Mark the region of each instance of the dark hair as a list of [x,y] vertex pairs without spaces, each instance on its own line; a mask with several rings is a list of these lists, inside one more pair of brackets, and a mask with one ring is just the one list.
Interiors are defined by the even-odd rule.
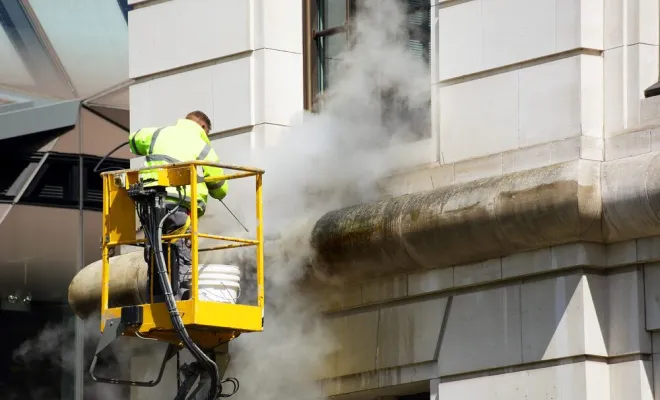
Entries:
[[200,111],[196,111],[190,112],[187,116],[186,114],[186,119],[191,119],[191,117],[197,118],[205,123],[210,131],[211,129],[211,122],[209,118],[204,112]]

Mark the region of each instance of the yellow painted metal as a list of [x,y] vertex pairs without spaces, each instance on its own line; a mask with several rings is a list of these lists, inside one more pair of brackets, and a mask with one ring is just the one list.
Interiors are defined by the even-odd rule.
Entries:
[[[126,191],[130,185],[139,181],[140,173],[147,170],[154,172],[150,176],[156,175],[158,186],[190,186],[190,198],[197,199],[197,166],[204,165],[237,170],[243,172],[207,178],[207,182],[256,176],[256,207],[257,233],[254,239],[214,235],[199,232],[197,207],[190,207],[190,233],[163,236],[164,241],[176,238],[189,238],[191,243],[192,267],[191,299],[177,302],[183,321],[193,340],[204,349],[209,349],[232,339],[245,332],[258,332],[263,330],[264,288],[262,182],[263,170],[248,167],[211,163],[203,161],[195,161],[162,166],[106,172],[101,174],[103,178],[103,214],[101,330],[103,332],[106,320],[120,317],[122,308],[109,308],[109,249],[119,245],[134,245],[146,241],[136,237],[136,225],[135,204]],[[199,278],[199,251],[212,251],[247,246],[256,246],[257,290],[257,306],[200,301],[198,284]],[[148,337],[180,345],[180,338],[174,330],[165,303],[152,302],[140,305],[143,310],[143,322],[139,328],[126,332],[125,335]],[[229,244],[199,249],[199,238],[233,242]],[[152,271],[150,290],[153,300],[154,267]],[[168,260],[168,275],[172,273]]]
[[107,186],[107,194],[108,200],[106,206],[108,207],[106,216],[107,230],[107,237],[110,242],[130,242],[136,239],[135,227],[136,225],[136,219],[135,206],[133,201],[128,195],[125,189],[118,187],[111,182],[106,182]]
[[254,244],[248,243],[234,243],[232,244],[224,245],[207,248],[203,248],[198,250],[200,252],[214,251],[218,250],[229,249],[244,247],[252,246]]
[[[112,241],[108,242],[108,246],[129,245],[143,243],[147,240],[145,239],[137,239],[133,240]],[[178,238],[186,238],[190,237],[190,233],[185,233],[181,234],[163,235],[162,238],[165,241]]]
[[251,176],[255,176],[256,174],[251,172],[247,172],[245,173],[240,173],[221,176],[223,178],[215,177],[204,181],[208,183],[216,182],[222,180],[229,180],[238,179]]
[[263,212],[262,189],[262,174],[256,175],[256,210],[257,232],[257,250],[256,261],[257,265],[258,299],[258,306],[263,309],[264,305],[264,281],[263,260],[264,256],[263,237]]
[[[102,249],[102,276],[101,299],[101,306],[102,310],[106,310],[109,305],[109,247],[103,244]],[[102,221],[103,231],[102,242],[110,241],[110,234],[111,230],[109,221],[110,219],[110,208],[111,200],[109,187],[110,187],[108,180],[104,178],[103,181],[103,210]],[[101,330],[103,330],[104,324],[102,320]]]
[[227,241],[233,241],[238,243],[242,243],[255,245],[258,244],[259,240],[252,240],[248,239],[236,238],[224,236],[205,234],[201,233],[197,235],[202,238],[206,238]]
[[[198,250],[199,246],[198,239],[198,207],[191,207],[190,213],[191,225],[191,247],[192,269],[191,298],[197,299],[199,295],[198,288]],[[189,166],[190,172],[190,180],[195,182],[197,170],[195,165]],[[196,183],[191,186],[191,199],[197,199],[197,186]],[[193,307],[193,313],[195,313],[195,307]]]

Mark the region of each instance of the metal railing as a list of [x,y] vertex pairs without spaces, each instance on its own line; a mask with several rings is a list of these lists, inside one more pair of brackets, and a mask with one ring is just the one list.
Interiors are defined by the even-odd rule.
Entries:
[[[191,200],[189,232],[162,236],[163,243],[174,239],[189,239],[191,248],[191,295],[189,300],[180,301],[176,303],[191,302],[193,313],[193,323],[201,302],[199,292],[199,253],[250,246],[256,246],[256,264],[257,306],[260,310],[263,320],[264,294],[264,270],[262,178],[265,171],[255,168],[202,161],[189,161],[180,163],[116,171],[103,172],[103,222],[101,315],[105,316],[110,309],[115,314],[122,310],[109,308],[110,288],[110,268],[109,255],[114,247],[122,245],[139,245],[147,240],[136,237],[135,230],[135,213],[134,204],[127,191],[130,185],[139,182],[140,175],[146,171],[157,174],[158,185],[171,187],[184,186],[189,187],[189,196]],[[221,168],[225,170],[233,170],[238,172],[205,178],[205,183],[239,179],[254,176],[256,195],[256,238],[250,239],[203,233],[199,232],[199,213],[196,203],[198,192],[198,179],[197,168],[202,166]],[[231,242],[233,243],[204,248],[200,248],[199,238]],[[153,293],[154,269],[152,265],[151,272],[151,288],[150,305],[155,305]],[[168,258],[168,272],[171,276],[170,256]],[[103,331],[105,318],[102,318],[101,329]],[[132,232],[127,232],[132,223]]]

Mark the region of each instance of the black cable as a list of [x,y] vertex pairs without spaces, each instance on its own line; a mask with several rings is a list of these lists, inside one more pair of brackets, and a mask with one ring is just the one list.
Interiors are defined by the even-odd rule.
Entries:
[[157,220],[158,216],[154,214],[154,209],[147,210],[148,216],[144,216],[144,211],[138,206],[138,213],[143,226],[145,226],[145,235],[152,246],[156,259],[156,263],[160,284],[165,297],[166,303],[173,326],[188,349],[193,355],[205,368],[208,371],[211,378],[211,386],[207,398],[209,400],[214,400],[218,397],[219,381],[219,372],[216,364],[202,352],[192,340],[187,331],[178,311],[170,282],[167,278],[166,262],[164,256],[162,248],[162,231],[165,220],[175,213],[179,208],[184,200],[179,187],[177,188],[179,200],[176,206],[171,210],[159,221]]
[[[126,141],[115,148],[109,152],[98,162],[93,171],[95,173],[99,172],[98,169],[101,164],[111,155],[118,150],[127,145],[131,142],[127,141]],[[104,171],[111,170],[109,169],[104,169]],[[121,169],[123,168],[119,168],[117,169]],[[112,168],[114,167],[109,167]]]
[[181,385],[180,372],[179,372],[181,367],[180,362],[180,352],[177,352],[176,355],[177,374],[177,387],[178,389]]

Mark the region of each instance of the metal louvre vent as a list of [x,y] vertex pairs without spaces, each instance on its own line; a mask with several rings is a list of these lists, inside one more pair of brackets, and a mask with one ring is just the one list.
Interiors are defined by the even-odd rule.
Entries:
[[64,197],[64,188],[61,186],[45,184],[41,190],[38,196],[42,198],[63,199]]
[[103,195],[102,191],[98,190],[88,190],[86,194],[86,196],[85,201],[102,202],[103,200]]

